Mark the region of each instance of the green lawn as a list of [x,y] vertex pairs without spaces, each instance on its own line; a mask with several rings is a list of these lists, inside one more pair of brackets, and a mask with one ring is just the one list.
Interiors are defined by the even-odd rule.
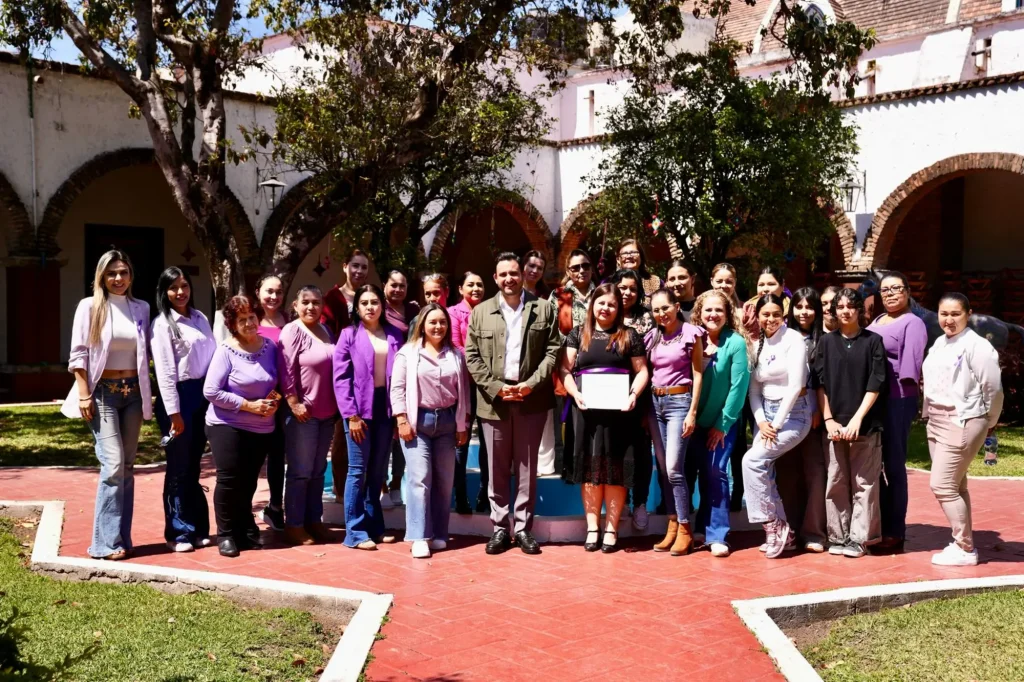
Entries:
[[1024,591],[1008,591],[931,601],[874,613],[851,616],[837,622],[822,642],[803,646],[802,652],[826,682],[963,682],[978,680],[989,682],[1024,680]]
[[[80,419],[69,419],[60,414],[59,405],[34,407],[0,407],[0,466],[98,466],[94,451],[94,439],[86,423]],[[159,446],[160,434],[155,420],[143,421],[143,426],[136,463],[141,464],[163,461],[165,452]]]
[[[979,453],[970,466],[969,475],[978,476],[1024,476],[1024,427],[1014,427],[1002,426],[997,428],[996,434],[998,438],[998,463],[995,467],[983,465],[983,455]],[[910,438],[908,454],[908,466],[930,470],[931,464],[927,443],[924,423],[916,422],[913,427]]]
[[288,609],[246,608],[207,593],[172,596],[144,586],[60,581],[34,574],[24,564],[27,553],[12,533],[12,520],[0,518],[0,621],[10,616],[13,608],[25,615],[16,624],[27,627],[27,641],[21,647],[22,656],[30,657],[33,663],[52,666],[68,655],[76,657],[93,645],[98,645],[94,655],[73,665],[66,679],[81,681],[135,681],[144,682],[309,680],[315,678],[339,636],[326,633],[310,614]]

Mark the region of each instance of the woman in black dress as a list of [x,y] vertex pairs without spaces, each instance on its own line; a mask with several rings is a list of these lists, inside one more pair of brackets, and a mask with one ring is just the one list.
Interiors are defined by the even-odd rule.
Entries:
[[[634,454],[637,449],[641,426],[636,408],[637,398],[648,382],[645,348],[641,335],[624,324],[622,299],[614,284],[606,283],[596,288],[590,299],[585,324],[573,328],[566,339],[562,365],[559,370],[568,394],[573,398],[572,415],[567,424],[562,477],[567,483],[580,484],[587,525],[586,550],[610,553],[617,549],[617,529],[628,488],[634,486]],[[628,403],[622,411],[587,409],[582,393],[586,374],[628,374],[631,378]],[[606,519],[603,544],[599,544],[599,522],[602,504],[606,504]]]

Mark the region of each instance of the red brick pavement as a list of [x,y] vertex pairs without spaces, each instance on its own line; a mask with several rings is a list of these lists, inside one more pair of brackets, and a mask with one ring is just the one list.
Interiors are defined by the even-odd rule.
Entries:
[[[928,488],[926,475],[912,472],[908,552],[902,556],[858,559],[802,554],[769,562],[755,548],[761,538],[755,533],[737,534],[735,554],[727,559],[714,559],[706,552],[675,558],[649,551],[650,541],[624,541],[629,550],[610,555],[584,553],[580,546],[546,546],[542,555],[528,558],[516,549],[495,558],[484,555],[482,538],[456,537],[447,550],[426,561],[411,559],[408,544],[386,545],[376,552],[357,552],[336,544],[293,549],[271,542],[263,552],[244,552],[238,560],[220,557],[215,547],[183,555],[172,554],[163,546],[160,495],[163,473],[158,469],[138,473],[134,538],[138,549],[135,562],[235,573],[394,594],[395,601],[367,674],[371,680],[708,680],[782,680],[729,605],[731,600],[829,589],[844,586],[1019,573],[1024,556],[1024,481],[971,481],[976,538],[984,563],[973,569],[932,568],[929,555],[950,541],[944,518]],[[0,499],[66,499],[62,554],[83,556],[89,541],[96,471],[0,468]],[[266,488],[261,488],[257,502],[261,508]]]

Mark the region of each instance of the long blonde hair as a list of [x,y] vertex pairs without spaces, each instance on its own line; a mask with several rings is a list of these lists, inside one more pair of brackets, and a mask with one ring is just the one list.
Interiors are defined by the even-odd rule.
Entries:
[[129,271],[129,284],[126,294],[129,299],[133,298],[131,284],[134,280],[134,269],[127,254],[119,250],[110,250],[99,258],[94,275],[89,340],[92,345],[100,342],[102,329],[107,320],[109,307],[108,292],[105,286],[105,273],[111,263],[118,261],[124,262]]

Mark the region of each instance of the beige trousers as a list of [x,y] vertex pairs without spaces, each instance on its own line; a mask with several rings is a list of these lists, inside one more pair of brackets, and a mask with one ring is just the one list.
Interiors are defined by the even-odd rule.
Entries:
[[826,509],[829,540],[831,544],[842,544],[848,540],[866,545],[877,543],[881,538],[880,494],[879,481],[882,467],[881,444],[881,433],[874,433],[851,442],[847,441],[829,441],[828,481],[826,491]]
[[932,463],[930,486],[951,526],[954,541],[967,552],[973,551],[972,521],[967,474],[968,467],[983,445],[987,432],[987,417],[969,418],[961,428],[955,420],[956,414],[952,408],[945,408],[932,405],[929,409],[927,429],[927,438]]

